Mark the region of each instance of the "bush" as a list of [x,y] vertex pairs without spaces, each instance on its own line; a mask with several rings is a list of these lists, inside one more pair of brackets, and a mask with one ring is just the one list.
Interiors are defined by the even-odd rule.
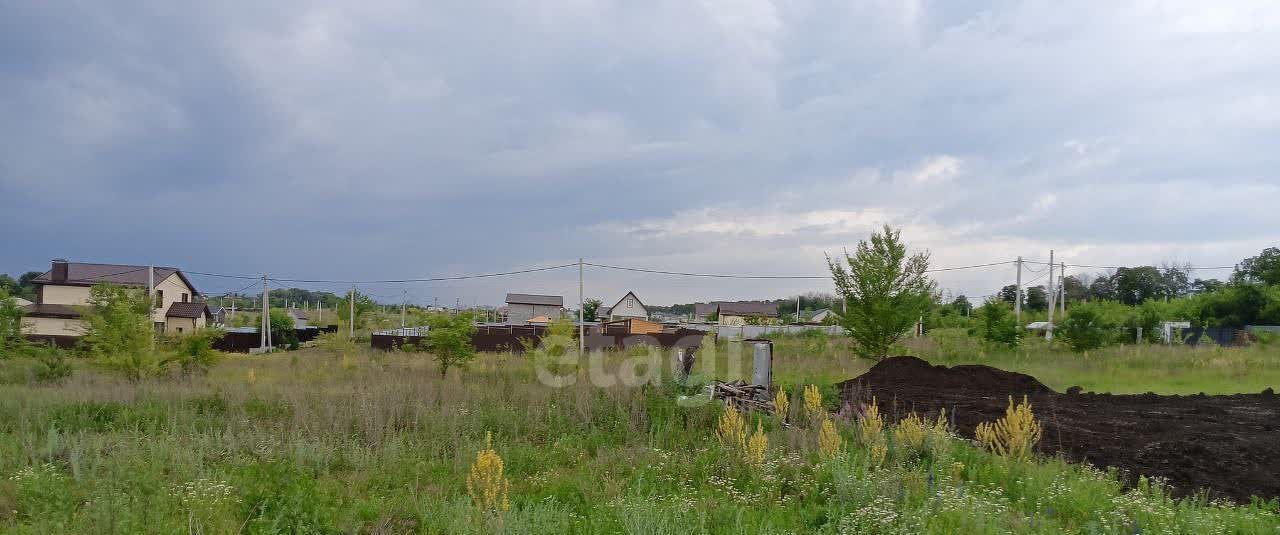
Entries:
[[1081,352],[1101,348],[1110,341],[1114,327],[1093,304],[1081,303],[1072,308],[1067,318],[1055,328],[1055,334],[1075,352]]
[[106,368],[114,370],[135,381],[144,377],[157,375],[163,371],[164,363],[151,347],[153,336],[150,314],[150,305],[145,293],[116,285],[102,284],[92,287],[89,305],[82,316],[89,326],[83,340],[93,357]]
[[165,360],[165,364],[178,364],[181,374],[185,377],[197,373],[204,373],[220,359],[220,353],[212,348],[213,343],[224,335],[222,330],[209,328],[177,338],[171,355]]
[[1020,343],[1024,333],[1009,308],[1008,304],[995,298],[987,300],[978,310],[979,323],[983,339],[1016,348]]
[[47,346],[31,349],[36,361],[31,367],[32,375],[37,383],[58,384],[73,374],[71,365],[67,360],[65,352],[55,347]]
[[439,314],[430,319],[430,328],[427,334],[427,341],[434,359],[440,365],[441,378],[446,377],[448,368],[466,363],[474,357],[475,352],[471,339],[476,329],[471,314],[450,315],[446,314]]
[[21,352],[25,346],[25,339],[22,333],[22,311],[6,290],[0,288],[0,360]]

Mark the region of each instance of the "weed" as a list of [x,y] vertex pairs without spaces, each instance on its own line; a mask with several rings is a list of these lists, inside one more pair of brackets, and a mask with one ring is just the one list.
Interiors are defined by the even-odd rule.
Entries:
[[842,452],[843,446],[843,440],[838,431],[833,421],[829,418],[825,418],[820,425],[817,439],[818,443],[818,450],[821,458],[828,460],[835,458]]
[[466,486],[473,503],[480,511],[491,514],[509,510],[508,492],[509,484],[504,475],[504,463],[502,459],[492,447],[492,436],[487,431],[485,449],[479,451],[467,477]]
[[768,438],[762,427],[762,422],[758,421],[756,430],[747,441],[743,450],[742,455],[744,462],[748,465],[757,468],[761,467],[764,463],[766,451],[768,446]]
[[1034,416],[1031,405],[1025,395],[1022,402],[1016,405],[1010,395],[1008,408],[1004,417],[994,422],[983,422],[978,425],[975,434],[979,442],[986,448],[997,455],[1014,458],[1023,458],[1029,456],[1040,439],[1042,430],[1041,426]]

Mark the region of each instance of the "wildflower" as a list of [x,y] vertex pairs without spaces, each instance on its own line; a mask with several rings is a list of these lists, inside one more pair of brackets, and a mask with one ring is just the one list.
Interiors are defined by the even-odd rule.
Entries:
[[950,473],[951,478],[957,480],[961,479],[965,466],[963,462],[958,461],[954,461],[951,466]]
[[829,418],[824,418],[820,426],[818,437],[818,448],[820,455],[823,459],[831,459],[839,455],[843,447],[843,440],[831,419]]
[[946,418],[945,408],[940,412],[938,417],[928,429],[928,448],[935,459],[945,456],[949,451],[951,444],[951,436]]
[[1024,457],[1030,454],[1033,447],[1040,441],[1042,429],[1040,424],[1034,417],[1031,406],[1024,395],[1023,402],[1015,405],[1010,395],[1008,408],[1004,417],[994,422],[984,422],[979,424],[975,431],[976,438],[985,448],[998,455],[1016,458]]
[[485,512],[495,513],[499,511],[506,511],[509,507],[507,492],[509,487],[509,483],[504,476],[504,463],[492,446],[491,433],[486,433],[486,448],[478,452],[467,479],[467,490],[476,506]]
[[785,421],[787,418],[789,410],[789,398],[785,390],[780,387],[776,392],[774,401],[775,407],[775,413],[779,419]]
[[741,415],[737,410],[730,406],[726,406],[724,411],[721,415],[718,422],[716,434],[721,444],[726,448],[733,450],[741,450],[745,448],[746,442],[745,424]]
[[803,392],[804,408],[812,423],[817,421],[818,414],[822,412],[822,395],[816,385],[807,385]]
[[871,404],[867,407],[862,418],[858,419],[859,434],[862,444],[869,446],[883,439],[882,433],[884,428],[884,422],[879,413],[878,406],[874,397],[873,398]]
[[898,423],[893,430],[894,439],[896,444],[906,449],[907,453],[919,451],[923,449],[927,435],[927,428],[923,419],[913,412]]
[[765,454],[768,443],[768,438],[762,428],[762,423],[757,422],[757,428],[745,445],[743,456],[745,462],[749,465],[755,467],[759,467],[764,464]]

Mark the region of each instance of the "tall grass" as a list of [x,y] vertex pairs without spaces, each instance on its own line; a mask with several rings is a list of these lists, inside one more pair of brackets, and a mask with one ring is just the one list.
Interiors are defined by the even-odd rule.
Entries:
[[[543,387],[530,360],[515,354],[483,354],[462,372],[442,379],[428,357],[420,354],[328,351],[319,348],[263,357],[229,356],[201,377],[132,383],[81,365],[63,386],[41,386],[8,372],[13,381],[0,385],[0,531],[11,533],[811,533],[1131,533],[1141,531],[1259,533],[1279,526],[1276,503],[1235,506],[1169,498],[1159,482],[1128,491],[1106,473],[1057,461],[1000,459],[957,440],[949,447],[877,452],[874,464],[851,422],[831,421],[832,428],[785,426],[779,421],[747,414],[744,429],[760,433],[761,456],[749,458],[719,446],[714,434],[721,407],[687,402],[692,391],[668,380],[661,385],[600,387],[583,379],[563,388]],[[850,377],[866,366],[827,348],[829,354],[804,357],[783,342],[776,368],[792,385],[819,384]],[[508,485],[509,509],[478,518],[466,481],[489,433]],[[636,354],[597,355],[601,368],[616,374],[636,365]],[[698,373],[722,377],[732,356],[701,361]],[[818,435],[835,431],[845,446],[820,451]],[[26,362],[0,360],[0,372],[25,366]]]

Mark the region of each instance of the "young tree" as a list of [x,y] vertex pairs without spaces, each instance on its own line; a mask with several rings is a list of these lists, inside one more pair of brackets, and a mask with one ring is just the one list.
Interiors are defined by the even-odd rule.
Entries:
[[273,345],[289,349],[297,349],[298,344],[295,327],[295,321],[288,313],[280,309],[271,309],[269,315],[269,323]]
[[20,351],[25,345],[25,340],[22,331],[22,321],[23,313],[7,290],[0,288],[0,360],[8,357]]
[[1086,303],[1073,307],[1066,319],[1055,328],[1055,336],[1062,340],[1075,352],[1082,352],[1099,348],[1105,345],[1111,337],[1111,331],[1114,326],[1109,323],[1098,309],[1098,304]]
[[[1016,285],[1006,285],[999,291],[997,295],[1000,300],[1011,305],[1014,304],[1018,296],[1018,289]],[[1023,300],[1026,301],[1026,292],[1023,290]]]
[[989,299],[977,311],[977,316],[981,322],[982,336],[985,340],[1002,344],[1012,347],[1017,347],[1022,339],[1024,332],[1017,324],[1008,304],[998,299]]
[[429,330],[426,338],[434,359],[439,365],[442,379],[446,377],[449,368],[463,364],[474,358],[475,350],[471,339],[476,330],[472,316],[468,314],[451,315],[447,314],[438,314],[433,316],[429,322]]
[[[377,308],[377,304],[368,296],[357,291],[354,296],[355,298],[355,317],[354,324],[356,329],[361,329],[365,327],[367,318],[367,314]],[[348,292],[338,304],[336,308],[337,315],[345,325],[350,325],[352,321],[350,317],[352,308],[350,304],[352,293]]]
[[848,303],[848,310],[841,322],[855,343],[855,350],[859,356],[876,360],[886,357],[892,345],[898,342],[929,309],[936,298],[936,284],[926,276],[930,258],[927,252],[908,255],[906,244],[900,239],[900,231],[885,225],[881,231],[871,235],[870,240],[860,241],[853,255],[844,254],[845,266],[827,256],[828,264],[837,290]]
[[596,321],[599,308],[602,304],[602,300],[595,298],[589,298],[584,301],[583,310],[584,321]]
[[82,316],[88,326],[83,340],[91,354],[104,366],[116,370],[135,381],[147,376],[159,374],[163,369],[163,363],[151,348],[152,330],[148,299],[145,292],[109,284],[100,284],[92,287],[89,303]]
[[219,352],[213,349],[213,343],[224,334],[220,329],[207,328],[178,338],[175,344],[171,355],[165,360],[165,364],[177,364],[183,377],[188,377],[197,373],[204,373],[219,360],[220,356]]
[[1027,289],[1024,304],[1025,310],[1038,311],[1043,311],[1048,309],[1048,294],[1045,286],[1038,286]]

